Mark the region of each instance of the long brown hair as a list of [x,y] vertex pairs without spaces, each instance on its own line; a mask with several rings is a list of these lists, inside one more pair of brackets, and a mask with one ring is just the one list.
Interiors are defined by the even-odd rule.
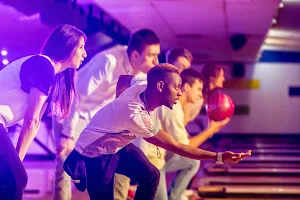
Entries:
[[[42,47],[41,54],[45,55],[57,62],[64,62],[68,60],[72,55],[75,50],[79,44],[81,38],[85,38],[83,39],[86,40],[86,35],[81,31],[75,27],[67,24],[63,24],[54,29]],[[76,79],[76,69],[72,68],[69,68],[57,74],[56,74],[54,83],[52,85],[49,98],[51,99],[51,103],[50,107],[52,113],[62,118],[66,118],[69,113],[72,104],[73,98],[77,96],[75,85]]]
[[203,96],[206,103],[207,101],[207,100],[213,93],[221,91],[220,90],[220,88],[216,88],[212,90],[210,90],[210,84],[211,78],[216,77],[217,77],[218,73],[222,70],[224,70],[224,68],[220,65],[213,63],[209,63],[204,65],[201,71],[201,75],[203,76],[205,80],[203,88]]

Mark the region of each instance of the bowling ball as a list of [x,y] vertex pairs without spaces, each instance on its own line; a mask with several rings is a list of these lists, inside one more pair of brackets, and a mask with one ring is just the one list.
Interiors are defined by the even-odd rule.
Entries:
[[214,121],[220,121],[225,119],[226,118],[231,118],[234,112],[235,107],[233,102],[231,98],[227,95],[223,93],[214,93],[209,96],[206,106],[206,111],[209,118],[210,119]]

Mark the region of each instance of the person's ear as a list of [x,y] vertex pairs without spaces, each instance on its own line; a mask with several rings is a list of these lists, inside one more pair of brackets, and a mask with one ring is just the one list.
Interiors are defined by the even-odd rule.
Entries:
[[157,84],[157,90],[160,92],[162,92],[164,87],[164,82],[162,81],[158,81]]
[[139,53],[135,50],[133,52],[132,50],[131,57],[137,59],[139,57]]
[[182,88],[185,90],[183,91],[187,91],[191,88],[190,84],[186,83],[185,83]]

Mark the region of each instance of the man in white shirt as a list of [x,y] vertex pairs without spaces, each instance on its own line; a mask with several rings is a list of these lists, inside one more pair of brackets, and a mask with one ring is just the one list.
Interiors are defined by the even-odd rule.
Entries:
[[136,75],[140,73],[147,73],[154,65],[158,63],[158,55],[160,52],[160,41],[156,34],[152,31],[147,29],[142,29],[133,33],[129,41],[128,46],[117,46],[97,54],[78,72],[78,80],[76,85],[78,96],[78,102],[74,102],[69,116],[63,122],[61,121],[53,120],[53,128],[57,146],[55,190],[54,200],[71,200],[71,184],[70,179],[64,171],[62,166],[68,154],[73,150],[75,142],[92,117],[104,106],[114,100],[116,96],[116,85],[120,75]]
[[[178,68],[179,72],[181,72],[185,69],[190,69],[193,58],[192,54],[187,49],[183,48],[174,48],[166,52],[166,61],[171,64],[172,64]],[[128,75],[124,75],[120,76],[119,81],[117,87],[117,95],[124,91],[132,85],[138,85],[147,84],[146,78],[146,74],[140,74],[136,76]],[[115,196],[116,200],[126,200],[127,195],[130,184],[130,179],[124,176],[117,174],[115,177],[115,193],[119,196]],[[185,109],[185,113],[187,113],[185,116],[185,121],[193,120],[199,113],[203,102],[201,99],[194,107],[194,103],[192,106],[192,109],[190,105],[185,106],[189,109]],[[145,150],[148,149],[148,145],[145,141]],[[140,144],[140,148],[143,150],[144,147]],[[155,163],[154,165],[160,169]]]
[[[194,147],[198,147],[210,137],[217,132],[228,123],[229,119],[219,122],[211,121],[207,129],[203,131],[194,137],[190,137],[185,127],[184,121],[185,115],[183,108],[187,103],[193,104],[203,99],[202,91],[203,89],[203,80],[200,73],[192,69],[185,69],[181,74],[182,84],[181,88],[182,94],[179,98],[178,103],[174,105],[172,110],[165,107],[161,107],[157,109],[159,121],[161,125],[161,129],[167,132],[177,141],[181,143],[190,145]],[[161,148],[159,148],[160,157],[157,156],[157,146],[147,143],[143,138],[138,138],[134,143],[144,152],[149,161],[159,169],[161,174],[158,189],[155,198],[157,200],[175,200],[180,198],[191,180],[198,170],[200,165],[199,161],[188,158],[168,152]],[[172,182],[168,192],[167,193],[166,174],[168,172],[176,172],[176,175]]]
[[[173,48],[166,52],[166,61],[171,64],[172,64],[178,68],[179,72],[181,72],[186,69],[190,69],[193,59],[191,52],[184,48]],[[203,103],[203,98],[201,98],[195,103],[191,103],[187,102],[184,106],[180,106],[179,113],[175,111],[169,111],[177,114],[181,114],[184,118],[184,125],[180,124],[177,128],[182,129],[186,132],[185,127],[186,124],[196,118],[200,111]],[[162,169],[165,164],[165,150],[160,151],[162,155],[159,159],[157,156],[157,150],[155,146],[148,144],[144,139],[140,139],[134,142],[147,156],[147,157],[158,169]],[[120,86],[122,85],[122,89],[120,89],[120,92],[123,91],[131,85],[142,84],[147,84],[146,77],[141,75],[133,77],[125,75],[119,78]],[[121,191],[127,194],[127,190],[129,189],[130,180],[124,176],[118,175],[115,178],[115,191]],[[193,164],[190,174],[196,174],[193,172],[199,168],[199,162],[192,160],[189,162]],[[157,196],[164,199],[167,197],[166,189],[162,189]],[[167,127],[166,123],[173,123],[161,121],[162,124],[166,125],[162,127]],[[165,181],[163,178],[161,181],[164,181],[161,185],[165,185]],[[178,192],[182,190],[179,184]],[[186,183],[180,184],[184,186],[187,184]],[[158,189],[159,190],[164,187],[163,186]],[[124,194],[118,196],[126,196]],[[159,108],[160,111],[163,108]],[[171,121],[168,118],[167,121]],[[125,200],[126,198],[121,199]]]
[[175,66],[168,64],[160,64],[149,70],[147,77],[147,85],[135,85],[127,89],[116,99],[99,110],[81,134],[76,143],[75,148],[65,161],[64,168],[68,174],[72,177],[76,186],[79,190],[83,191],[87,188],[89,195],[92,200],[96,199],[113,200],[113,177],[115,173],[126,175],[131,179],[138,182],[138,187],[136,192],[135,199],[140,200],[153,200],[159,180],[159,171],[148,160],[138,147],[130,143],[137,138],[143,137],[148,142],[166,149],[177,154],[198,160],[207,160],[216,161],[219,163],[225,162],[236,163],[245,157],[251,155],[250,150],[246,153],[236,153],[230,152],[218,153],[202,150],[192,146],[180,143],[163,130],[159,129],[159,123],[157,115],[157,108],[164,105],[170,109],[176,104],[181,94],[181,80],[179,72]]

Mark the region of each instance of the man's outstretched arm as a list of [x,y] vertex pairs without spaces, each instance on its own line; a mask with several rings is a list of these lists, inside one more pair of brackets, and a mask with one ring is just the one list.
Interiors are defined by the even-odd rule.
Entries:
[[[200,160],[206,160],[217,161],[217,153],[200,149],[189,145],[182,144],[178,142],[172,137],[169,134],[162,130],[159,130],[157,134],[155,136],[148,138],[144,138],[146,141],[153,144],[161,147],[165,149],[180,155],[186,157],[193,159]],[[237,163],[244,158],[251,155],[251,151],[250,150],[246,153],[235,153],[228,151],[224,152],[222,158],[223,158],[223,162],[233,163]]]

